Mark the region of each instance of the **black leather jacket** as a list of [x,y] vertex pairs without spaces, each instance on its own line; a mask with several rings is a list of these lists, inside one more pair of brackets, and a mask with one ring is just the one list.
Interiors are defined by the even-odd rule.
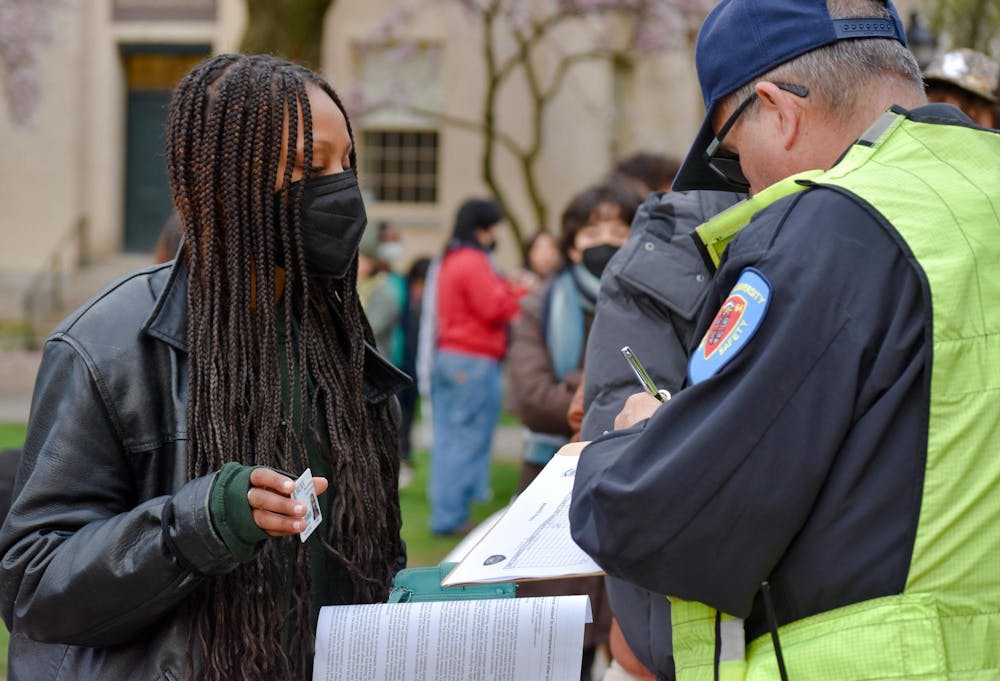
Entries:
[[[40,679],[173,680],[188,678],[187,639],[190,621],[187,599],[207,576],[225,574],[238,564],[213,526],[208,503],[216,475],[188,480],[186,406],[188,394],[186,267],[157,266],[129,275],[106,289],[61,324],[48,339],[36,384],[25,450],[15,490],[16,498],[0,534],[0,606],[11,635],[8,675],[11,681]],[[374,401],[388,398],[407,382],[403,376],[373,352],[366,362],[366,396]]]

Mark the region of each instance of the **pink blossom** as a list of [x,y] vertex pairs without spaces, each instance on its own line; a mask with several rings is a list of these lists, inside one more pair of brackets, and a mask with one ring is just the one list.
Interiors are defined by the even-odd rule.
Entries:
[[16,127],[31,128],[34,123],[34,116],[42,97],[43,89],[40,50],[53,40],[53,10],[74,0],[0,0],[0,64],[3,70],[5,95],[11,118]]

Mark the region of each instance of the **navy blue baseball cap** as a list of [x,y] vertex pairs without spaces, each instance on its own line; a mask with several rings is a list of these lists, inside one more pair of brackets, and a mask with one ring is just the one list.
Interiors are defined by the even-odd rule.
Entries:
[[716,189],[732,191],[733,187],[715,173],[707,164],[703,155],[715,136],[711,120],[714,107],[725,97],[755,78],[807,52],[844,39],[887,38],[906,43],[903,25],[890,0],[885,1],[892,18],[867,18],[831,19],[825,0],[723,0],[706,18],[699,32],[696,50],[696,64],[707,114],[699,133],[673,183],[673,190]]

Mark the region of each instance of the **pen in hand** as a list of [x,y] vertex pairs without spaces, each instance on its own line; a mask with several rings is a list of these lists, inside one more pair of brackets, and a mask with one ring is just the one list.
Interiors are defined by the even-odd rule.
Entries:
[[658,389],[635,354],[629,346],[624,346],[620,350],[631,367],[643,389],[662,403],[670,400],[671,396],[670,392],[664,389]]

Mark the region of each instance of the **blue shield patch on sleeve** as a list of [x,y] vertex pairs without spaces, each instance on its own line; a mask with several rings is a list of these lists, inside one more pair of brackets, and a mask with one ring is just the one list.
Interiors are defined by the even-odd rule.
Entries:
[[753,268],[746,268],[741,273],[740,277],[721,307],[698,347],[689,359],[688,374],[690,383],[695,384],[714,375],[740,352],[749,342],[763,321],[771,296],[771,285],[761,272]]

